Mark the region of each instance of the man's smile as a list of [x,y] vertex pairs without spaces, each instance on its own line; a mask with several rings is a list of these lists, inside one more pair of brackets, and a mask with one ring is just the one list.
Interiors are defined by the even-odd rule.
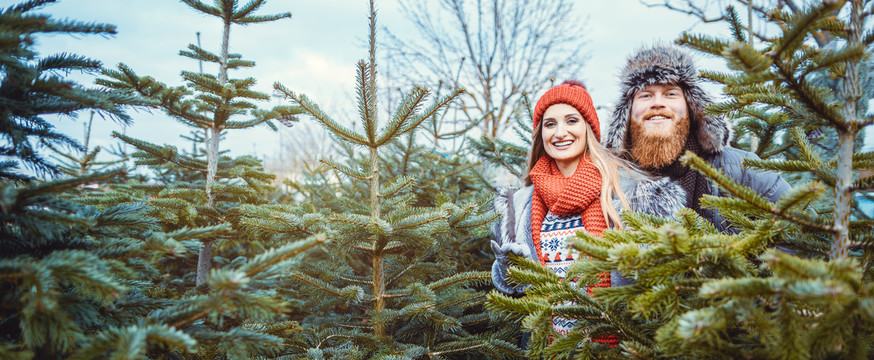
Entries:
[[644,124],[648,126],[655,125],[659,125],[666,124],[670,123],[674,118],[669,114],[657,113],[652,114],[647,114],[644,118]]

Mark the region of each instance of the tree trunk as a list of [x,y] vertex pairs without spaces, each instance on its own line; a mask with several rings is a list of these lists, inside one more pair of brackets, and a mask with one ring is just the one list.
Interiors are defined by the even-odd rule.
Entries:
[[[373,278],[372,282],[374,298],[374,307],[373,315],[377,315],[385,309],[385,288],[384,265],[384,259],[378,237],[374,236],[372,245],[373,253],[372,264]],[[371,219],[376,222],[380,216],[378,193],[379,189],[379,166],[377,152],[377,148],[373,145],[370,149],[370,161],[371,165],[370,184],[370,197]],[[374,333],[378,338],[382,338],[386,335],[384,326],[381,322],[374,325]]]
[[[861,98],[861,76],[858,62],[852,62],[847,65],[845,77],[841,87],[841,96],[844,101],[843,111],[847,127],[838,130],[839,144],[837,159],[834,219],[834,229],[830,253],[830,260],[838,260],[847,258],[850,246],[849,231],[851,206],[853,194],[852,158],[855,138],[859,131],[859,120],[856,113],[856,107]],[[848,33],[848,46],[860,45],[863,28],[863,0],[853,0],[851,4],[850,25]]]
[[[751,47],[754,43],[753,22],[753,0],[749,0],[749,3],[747,4],[748,14],[748,42]],[[755,133],[750,133],[750,152],[757,153],[760,141],[759,137]]]
[[[207,168],[207,175],[205,189],[208,200],[207,206],[213,207],[215,202],[215,195],[212,191],[216,177],[221,129],[214,114],[213,126],[208,129]],[[211,269],[211,249],[213,242],[210,240],[204,242],[198,256],[198,261],[196,279],[196,286],[200,286],[205,283]],[[229,18],[225,18],[222,41],[219,73],[218,80],[222,85],[226,84],[228,80],[227,71],[229,40],[229,36],[231,23]],[[226,9],[225,11],[233,11],[233,9]]]

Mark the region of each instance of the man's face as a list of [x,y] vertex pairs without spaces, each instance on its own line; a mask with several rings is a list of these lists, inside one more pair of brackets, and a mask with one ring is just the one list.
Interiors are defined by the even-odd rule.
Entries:
[[675,133],[678,120],[688,116],[687,106],[683,90],[679,86],[670,84],[654,84],[638,91],[633,97],[631,111],[631,120],[642,126],[648,136],[655,136],[668,137]]
[[656,84],[645,87],[635,94],[632,100],[629,129],[631,138],[630,151],[635,161],[644,168],[659,168],[672,163],[679,157],[685,147],[690,128],[687,106],[683,90],[678,86],[670,84]]

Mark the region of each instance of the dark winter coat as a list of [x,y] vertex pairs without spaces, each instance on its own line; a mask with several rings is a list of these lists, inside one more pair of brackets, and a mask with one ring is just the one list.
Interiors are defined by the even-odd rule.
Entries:
[[[671,45],[656,45],[640,50],[629,58],[627,64],[620,76],[622,91],[613,111],[611,121],[603,144],[618,154],[627,154],[631,146],[631,139],[628,131],[632,101],[636,92],[650,85],[659,84],[677,84],[683,89],[690,119],[690,133],[695,136],[702,149],[698,155],[714,167],[721,170],[729,177],[735,181],[750,188],[770,201],[776,202],[790,186],[777,172],[748,169],[743,166],[743,158],[758,159],[756,154],[731,147],[732,129],[731,124],[724,118],[707,115],[704,110],[712,101],[708,94],[701,88],[698,72],[690,55],[684,49]],[[722,231],[729,231],[727,224],[717,211],[704,209],[701,214]],[[715,184],[710,183],[710,189],[706,193],[716,196],[720,195]]]
[[[522,294],[522,288],[510,286],[506,281],[507,264],[506,253],[512,252],[535,261],[539,261],[533,242],[531,224],[533,185],[518,189],[507,189],[499,191],[499,195],[494,202],[494,210],[502,215],[492,228],[494,239],[492,246],[496,259],[492,267],[492,279],[495,287],[501,292],[512,295]],[[671,182],[666,178],[652,179],[640,174],[631,176],[628,171],[620,168],[619,173],[620,188],[626,196],[631,210],[668,218],[685,205],[685,191],[678,185]],[[611,286],[620,286],[628,284],[629,280],[614,272],[611,276]],[[618,211],[624,208],[615,195],[612,203]]]

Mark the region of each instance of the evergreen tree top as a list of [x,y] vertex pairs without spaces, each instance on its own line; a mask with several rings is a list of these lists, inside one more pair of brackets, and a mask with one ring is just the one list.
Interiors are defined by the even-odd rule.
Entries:
[[[138,99],[122,92],[86,87],[64,77],[68,72],[77,71],[91,74],[101,70],[101,63],[81,55],[63,53],[40,57],[34,49],[37,35],[46,33],[111,35],[115,33],[115,27],[111,25],[82,22],[68,19],[56,20],[46,15],[34,14],[35,10],[54,1],[34,0],[0,10],[0,70],[0,100],[3,110],[0,114],[2,129],[0,136],[4,141],[0,148],[3,155],[10,156],[38,173],[57,175],[59,170],[39,153],[35,142],[55,146],[82,149],[78,142],[67,136],[56,132],[46,116],[58,115],[75,116],[80,110],[93,109],[102,115],[127,125],[131,120],[122,108],[127,105],[141,103]],[[9,179],[13,175],[3,175]]]

